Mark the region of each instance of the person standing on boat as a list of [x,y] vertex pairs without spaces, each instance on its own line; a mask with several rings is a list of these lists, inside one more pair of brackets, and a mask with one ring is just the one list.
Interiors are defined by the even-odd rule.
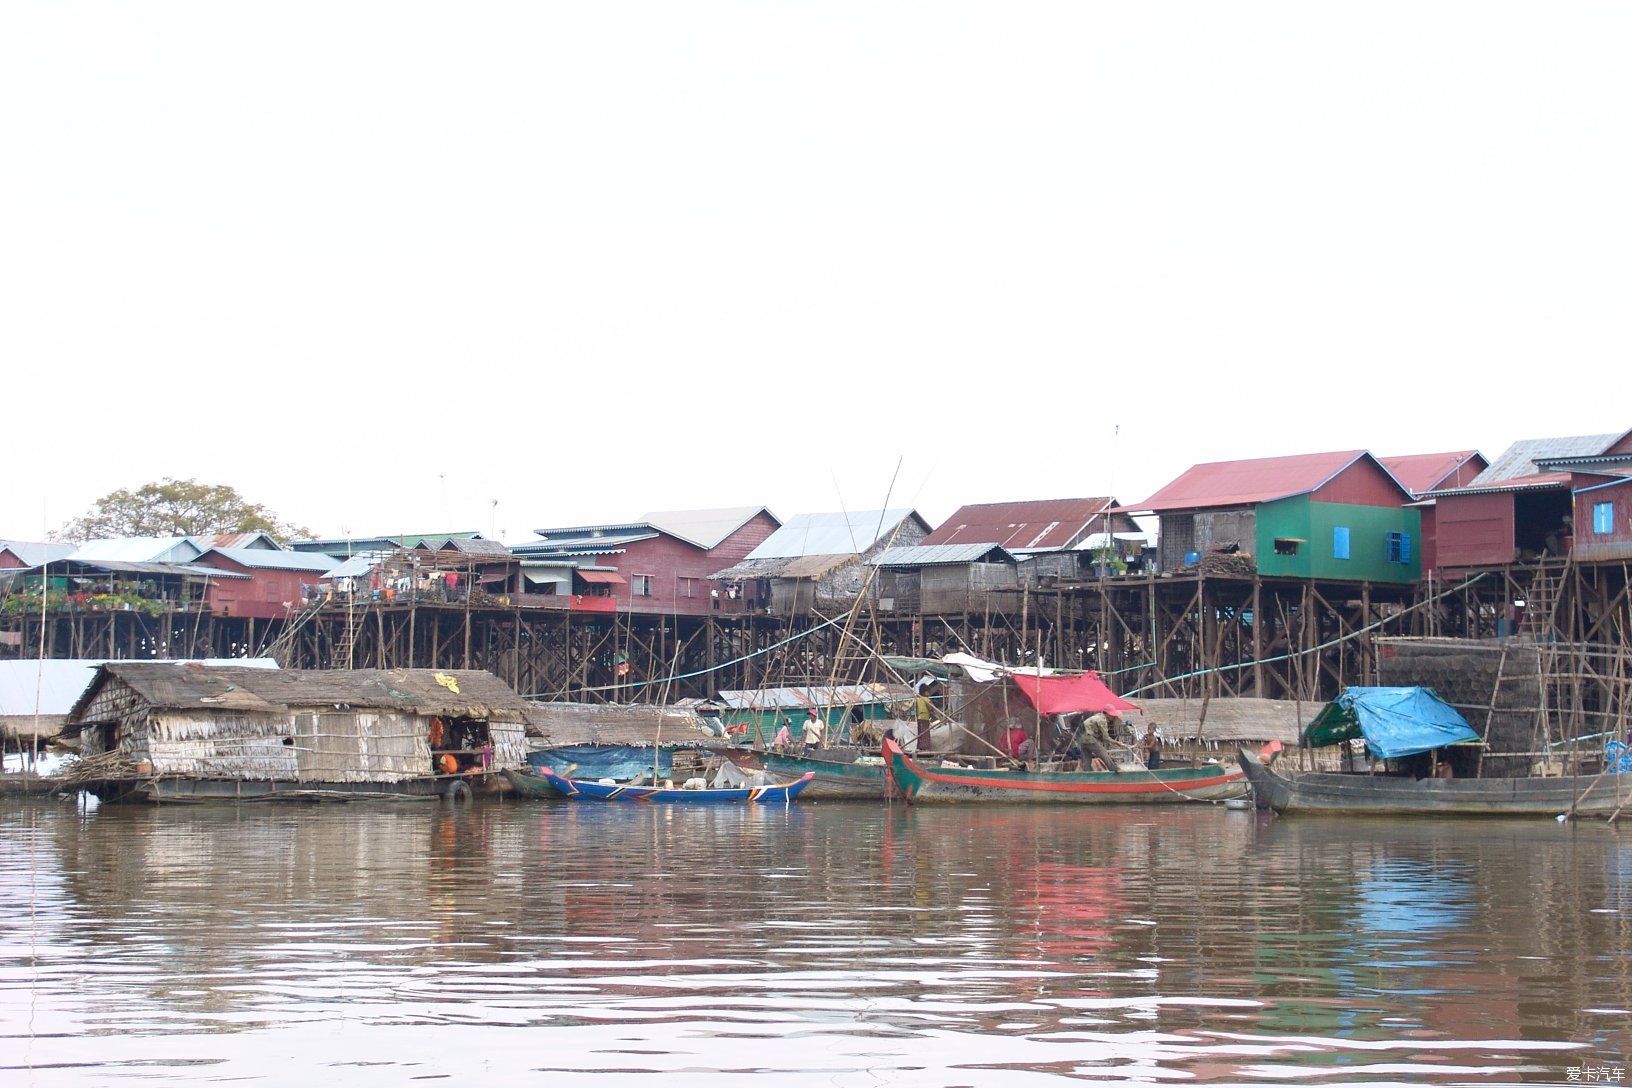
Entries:
[[786,754],[793,746],[792,738],[787,723],[783,721],[774,737],[773,748],[777,754]]
[[1162,738],[1158,735],[1155,721],[1149,721],[1147,725],[1146,733],[1140,738],[1138,748],[1144,753],[1146,769],[1154,771],[1158,769],[1161,765]]
[[808,712],[803,731],[804,748],[808,752],[821,750],[825,739],[825,731],[816,709],[812,707]]
[[1083,738],[1082,747],[1103,770],[1115,773],[1119,772],[1118,762],[1107,747],[1113,740],[1112,722],[1120,723],[1120,717],[1096,711],[1083,722]]
[[921,754],[927,753],[932,746],[931,733],[931,726],[933,714],[933,706],[930,693],[933,686],[933,681],[926,681],[919,689],[913,704],[916,723],[916,751]]

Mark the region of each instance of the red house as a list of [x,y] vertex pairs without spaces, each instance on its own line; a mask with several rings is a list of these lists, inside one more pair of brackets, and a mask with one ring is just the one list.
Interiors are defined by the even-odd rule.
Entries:
[[1632,559],[1632,477],[1632,469],[1628,469],[1628,475],[1602,482],[1588,484],[1574,491],[1574,554],[1580,561],[1624,561]]
[[1380,458],[1381,462],[1396,479],[1420,501],[1416,504],[1421,516],[1422,570],[1433,570],[1437,563],[1437,507],[1427,493],[1443,488],[1459,488],[1467,485],[1488,467],[1489,463],[1480,452],[1470,450],[1388,457]]
[[196,565],[214,567],[243,577],[209,582],[205,598],[208,606],[216,614],[233,617],[264,619],[282,618],[301,609],[307,586],[320,586],[324,575],[337,564],[328,556],[251,547],[247,548],[210,548],[192,562]]
[[1443,488],[1464,487],[1488,467],[1488,460],[1476,450],[1448,452],[1398,456],[1380,458],[1383,465],[1404,487],[1419,497],[1428,492]]
[[[588,605],[608,599],[613,609],[640,613],[706,615],[712,608],[708,577],[737,563],[777,529],[781,522],[764,506],[704,510],[653,512],[633,522],[534,530],[541,539],[511,548],[526,569],[529,560],[570,561],[573,565],[573,599]],[[604,609],[574,605],[577,610],[599,611]]]
[[1583,521],[1576,493],[1594,485],[1609,482],[1632,471],[1632,432],[1536,439],[1517,442],[1465,486],[1438,490],[1427,497],[1433,502],[1436,539],[1435,568],[1448,569],[1503,565],[1530,558],[1566,555],[1592,522],[1590,509]]

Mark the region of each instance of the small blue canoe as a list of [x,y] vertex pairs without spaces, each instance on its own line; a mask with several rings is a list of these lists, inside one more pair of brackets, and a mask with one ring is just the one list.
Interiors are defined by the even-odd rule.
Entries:
[[609,785],[590,780],[567,778],[541,765],[532,772],[504,771],[506,777],[523,796],[538,796],[544,792],[573,800],[637,803],[666,803],[712,805],[792,803],[816,777],[813,771],[795,781],[777,785],[749,788],[713,788],[690,790],[657,786]]

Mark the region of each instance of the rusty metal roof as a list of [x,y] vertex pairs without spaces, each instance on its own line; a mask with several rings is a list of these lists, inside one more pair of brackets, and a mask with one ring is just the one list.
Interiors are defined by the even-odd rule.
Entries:
[[868,561],[869,565],[883,567],[907,567],[957,565],[981,562],[1012,563],[1016,558],[1000,545],[983,542],[906,546],[886,549]]
[[1141,503],[1133,504],[1125,509],[1152,512],[1250,505],[1308,493],[1317,489],[1360,459],[1371,455],[1361,449],[1197,464]]
[[1113,496],[973,504],[963,506],[921,542],[925,545],[966,544],[982,543],[999,545],[1012,550],[1064,550],[1073,547],[1083,535],[1093,529],[1105,529],[1111,519],[1106,513],[1117,505]]

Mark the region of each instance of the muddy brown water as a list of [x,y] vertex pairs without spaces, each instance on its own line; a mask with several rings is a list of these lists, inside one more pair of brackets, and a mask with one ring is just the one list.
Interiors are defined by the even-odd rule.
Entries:
[[1567,1083],[1591,1069],[1632,1068],[1632,836],[1590,823],[1284,819],[1204,805],[1091,811],[1025,808],[902,809],[840,803],[746,810],[550,805],[147,808],[8,802],[0,818],[0,1084],[220,1083],[381,1085],[444,1079],[490,1084],[1028,1085],[1059,1081],[1342,1084]]

